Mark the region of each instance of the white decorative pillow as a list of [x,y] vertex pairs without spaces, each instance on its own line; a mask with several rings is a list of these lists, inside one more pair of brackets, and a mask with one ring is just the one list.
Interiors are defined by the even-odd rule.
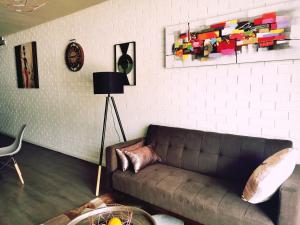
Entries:
[[133,166],[135,174],[136,173],[140,172],[139,171],[147,166],[152,164],[158,161],[159,162],[161,162],[161,159],[157,153],[156,153],[151,145],[147,145],[149,146],[144,146],[136,149],[132,151],[125,151],[125,153],[129,158]]
[[291,148],[286,148],[276,153],[268,158],[258,167],[257,167],[248,180],[243,192],[242,199],[251,203],[255,204],[264,202],[270,199],[284,181],[286,181],[292,173],[296,165],[297,151]]
[[126,171],[127,170],[129,166],[129,162],[126,155],[125,154],[126,150],[127,151],[129,152],[141,147],[144,145],[144,141],[143,140],[139,142],[134,144],[120,149],[116,149],[117,154],[120,160],[121,164],[122,171]]

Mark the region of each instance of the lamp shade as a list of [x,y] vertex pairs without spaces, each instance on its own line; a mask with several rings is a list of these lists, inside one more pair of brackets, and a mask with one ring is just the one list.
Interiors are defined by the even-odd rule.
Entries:
[[124,85],[128,85],[129,83],[128,79],[126,75],[127,74],[116,72],[95,72],[93,74],[94,94],[117,94],[124,93]]

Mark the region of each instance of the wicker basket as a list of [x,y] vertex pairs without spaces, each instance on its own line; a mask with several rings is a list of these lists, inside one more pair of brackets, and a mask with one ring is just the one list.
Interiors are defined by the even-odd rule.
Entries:
[[72,220],[68,225],[107,225],[110,219],[114,217],[118,218],[122,221],[122,225],[156,225],[156,224],[151,215],[139,208],[114,204],[112,205],[108,205],[107,207],[99,208],[83,214]]

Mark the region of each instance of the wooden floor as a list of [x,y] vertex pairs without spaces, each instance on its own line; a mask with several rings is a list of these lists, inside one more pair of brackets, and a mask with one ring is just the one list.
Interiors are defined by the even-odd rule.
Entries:
[[[21,152],[17,154],[16,158],[22,173],[25,182],[25,186],[22,186],[14,169],[8,168],[0,170],[0,225],[37,225],[65,211],[79,206],[95,197],[94,195],[97,169],[96,165],[46,149],[30,144],[23,142],[23,146]],[[0,147],[12,142],[12,139],[0,134]]]

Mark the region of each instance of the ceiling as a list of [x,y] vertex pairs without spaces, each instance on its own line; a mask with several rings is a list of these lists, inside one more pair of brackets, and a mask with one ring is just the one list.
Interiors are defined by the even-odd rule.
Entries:
[[6,8],[3,3],[2,4],[0,0],[0,36],[5,36],[43,23],[72,13],[83,9],[100,3],[107,0],[49,0],[46,5],[40,8],[33,12],[27,13],[20,13],[12,11]]

